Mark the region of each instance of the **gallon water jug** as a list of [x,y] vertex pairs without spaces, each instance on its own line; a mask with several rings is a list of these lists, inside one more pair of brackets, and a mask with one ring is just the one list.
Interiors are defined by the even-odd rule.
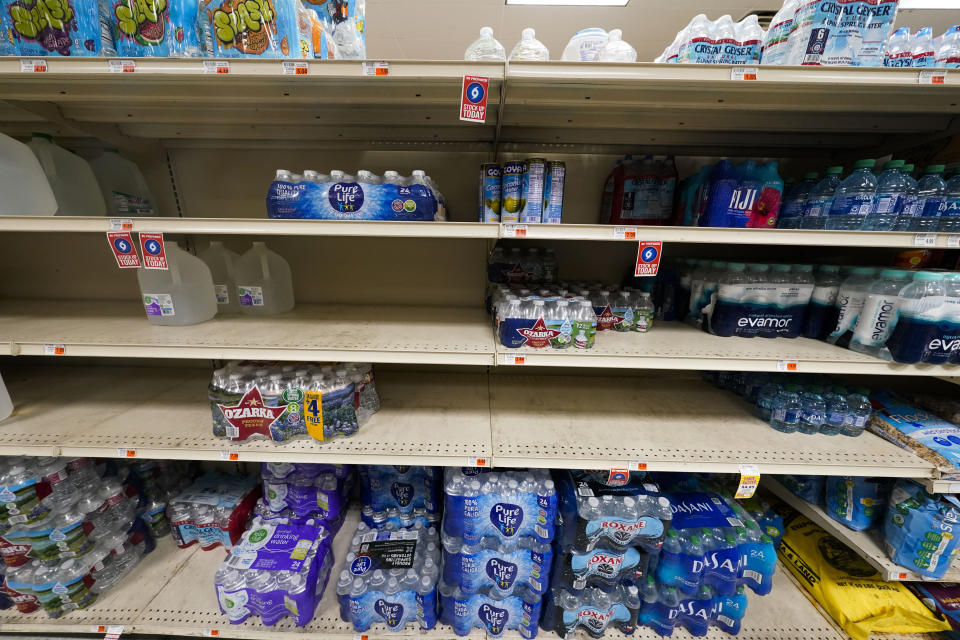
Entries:
[[570,39],[562,54],[561,59],[565,61],[574,61],[581,62],[596,61],[598,54],[608,40],[608,33],[601,28],[587,28],[579,31]]
[[237,260],[235,274],[241,312],[262,315],[285,313],[294,307],[294,300],[291,270],[286,260],[266,247],[264,242],[254,242],[252,247]]
[[58,206],[56,216],[106,216],[105,203],[93,171],[86,160],[54,144],[51,137],[44,134],[35,133],[28,144],[38,159],[54,193]]
[[221,241],[211,241],[210,246],[198,255],[208,267],[213,277],[218,313],[241,313],[240,305],[236,288],[235,269],[236,262],[239,258],[238,254],[224,247]]
[[155,203],[145,179],[142,173],[136,164],[120,156],[115,149],[105,149],[103,153],[89,162],[95,175],[110,215],[120,217],[143,216],[155,216],[159,215],[155,208]]
[[182,250],[172,242],[165,245],[168,270],[160,270],[139,268],[137,273],[142,299],[148,319],[154,324],[165,325],[189,325],[204,322],[214,317],[217,311],[217,305],[212,275],[209,268],[201,259]]
[[0,133],[0,192],[3,196],[0,200],[0,215],[26,215],[30,216],[53,215],[57,212],[57,202],[50,185],[37,158],[28,146]]
[[3,381],[2,376],[0,376],[0,421],[4,420],[12,414],[13,406],[11,399]]

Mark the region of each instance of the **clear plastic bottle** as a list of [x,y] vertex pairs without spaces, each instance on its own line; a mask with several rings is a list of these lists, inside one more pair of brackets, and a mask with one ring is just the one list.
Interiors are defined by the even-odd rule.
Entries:
[[608,33],[602,28],[593,27],[580,30],[571,37],[561,55],[561,60],[576,62],[590,62],[597,61],[600,50],[608,40]]
[[828,343],[847,346],[863,309],[868,291],[877,272],[877,268],[867,267],[853,267],[850,275],[841,285],[837,298],[837,324],[826,339]]
[[800,228],[805,204],[811,192],[818,182],[818,172],[807,172],[803,177],[787,194],[777,220],[777,227],[793,229]]
[[895,231],[906,231],[914,216],[918,215],[917,210],[919,203],[917,192],[917,181],[913,176],[914,164],[904,164],[902,170],[907,186],[904,196],[904,202],[902,211],[898,216],[894,228]]
[[911,184],[901,170],[904,165],[904,160],[891,160],[884,165],[883,170],[877,180],[877,188],[872,211],[865,220],[861,228],[870,231],[886,231],[891,230],[895,227],[898,217],[902,214],[907,192]]
[[464,60],[469,61],[502,61],[506,59],[505,50],[503,46],[493,37],[493,28],[484,26],[480,30],[480,34],[477,40],[470,44],[465,52]]
[[374,173],[364,169],[357,170],[356,178],[358,183],[373,185],[382,184],[382,179]]
[[[710,38],[715,43],[734,42],[736,37],[734,22],[729,14],[725,14],[712,23],[711,34]],[[707,55],[698,60],[700,63],[709,64],[732,64],[733,62],[724,54],[722,45],[719,47],[711,47],[711,52]]]
[[773,402],[773,407],[769,423],[772,428],[783,433],[793,433],[799,429],[802,409],[798,388],[794,385],[789,385],[776,395]]
[[835,389],[831,389],[824,397],[827,409],[826,418],[821,428],[820,433],[826,435],[839,435],[843,432],[849,419],[849,408],[845,397]]
[[926,271],[920,271],[913,274],[913,281],[902,290],[900,296],[900,318],[893,332],[887,342],[892,358],[897,362],[911,364],[926,362],[930,359],[929,343],[940,333],[938,325],[942,319],[942,313],[945,301],[944,279],[941,273]]
[[549,51],[545,45],[535,38],[535,29],[529,27],[522,30],[521,40],[515,46],[511,52],[509,58],[510,61],[549,61]]
[[913,67],[922,68],[933,66],[935,54],[932,27],[927,26],[919,29],[912,39],[912,47]]
[[8,136],[0,134],[0,193],[4,194],[0,204],[0,215],[16,215],[47,216],[54,215],[57,211],[57,201],[50,183],[39,160],[30,147]]
[[761,64],[768,65],[774,65],[783,64],[784,57],[787,51],[788,39],[798,5],[798,0],[786,0],[774,16],[764,37],[764,45],[762,53]]
[[95,175],[110,215],[119,217],[136,216],[156,216],[161,214],[155,209],[156,203],[151,194],[150,190],[142,173],[136,164],[120,156],[115,149],[104,149],[103,153],[90,161],[90,166]]
[[945,190],[945,205],[939,219],[938,231],[954,233],[960,232],[960,166],[958,166],[953,175],[946,183]]
[[835,193],[841,182],[840,176],[843,170],[842,166],[832,166],[827,169],[823,178],[811,191],[804,206],[803,215],[800,226],[805,229],[824,229],[827,217],[832,207]]
[[738,49],[744,53],[738,53],[732,63],[736,64],[754,65],[760,63],[762,46],[765,33],[756,14],[749,14],[735,25],[736,42],[738,43]]
[[168,270],[138,268],[137,275],[142,299],[148,319],[152,323],[162,325],[189,325],[204,322],[214,317],[217,312],[217,303],[213,279],[209,268],[201,259],[180,249],[176,243],[166,242],[165,249]]
[[911,273],[895,269],[884,269],[870,287],[849,344],[851,350],[890,360],[889,350],[884,347],[896,324],[899,314],[899,295],[901,290],[910,283]]
[[909,27],[902,27],[898,29],[888,38],[886,48],[883,67],[913,67],[911,33]]
[[259,315],[270,315],[283,313],[292,310],[295,305],[291,270],[286,260],[266,247],[265,242],[253,242],[252,247],[235,262],[235,276],[237,284],[237,294],[242,312]]
[[805,434],[814,434],[818,433],[826,419],[826,404],[821,394],[822,388],[815,386],[803,392],[800,397],[801,403],[801,416],[798,431]]
[[939,68],[960,68],[960,25],[955,25],[946,31],[941,38],[940,43],[935,56],[935,66]]
[[872,406],[868,398],[869,394],[869,390],[862,388],[856,388],[854,392],[846,397],[849,419],[847,420],[841,433],[848,436],[855,437],[861,435],[865,429],[872,413]]
[[236,290],[235,269],[235,263],[240,255],[224,247],[223,242],[214,240],[210,242],[210,246],[199,254],[199,258],[207,265],[213,277],[218,313],[240,313],[240,306]]
[[759,388],[754,413],[757,417],[766,422],[770,421],[772,412],[774,407],[774,401],[780,391],[780,385],[772,381],[768,381]]
[[609,32],[607,43],[599,50],[597,60],[601,62],[635,62],[637,58],[637,52],[630,44],[622,40],[622,31],[619,29],[614,29]]
[[876,161],[872,159],[863,159],[856,161],[853,172],[839,184],[835,192],[833,201],[824,227],[829,230],[855,230],[860,229],[866,219],[871,213],[877,188],[877,180],[872,171]]
[[53,143],[52,138],[46,134],[34,133],[28,145],[38,159],[56,199],[58,207],[55,216],[103,216],[107,214],[106,204],[94,173],[87,161],[81,157]]
[[918,232],[937,231],[939,224],[939,218],[946,208],[946,183],[942,176],[945,165],[929,165],[924,170],[924,174],[917,183],[917,203],[914,214],[907,227],[907,231]]

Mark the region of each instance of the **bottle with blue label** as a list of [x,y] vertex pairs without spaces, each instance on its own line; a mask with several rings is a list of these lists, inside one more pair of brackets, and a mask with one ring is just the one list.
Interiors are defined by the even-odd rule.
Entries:
[[906,200],[906,195],[910,187],[910,181],[902,170],[905,163],[903,160],[892,160],[883,165],[883,172],[878,176],[875,198],[872,211],[865,220],[861,228],[870,231],[885,231],[892,230],[903,211]]
[[912,364],[918,363],[947,362],[958,344],[956,337],[949,335],[943,335],[940,325],[945,304],[945,295],[944,278],[940,273],[922,271],[914,273],[912,282],[900,291],[900,317],[886,344],[894,361]]
[[388,509],[395,509],[400,513],[412,513],[417,509],[423,509],[428,513],[438,513],[441,507],[441,486],[442,478],[440,469],[431,467],[396,465],[363,465],[358,467],[364,504],[370,507],[375,512],[384,512]]
[[432,527],[395,528],[371,529],[361,521],[352,540],[339,575],[336,589],[341,619],[352,624],[356,632],[365,632],[374,624],[383,624],[392,632],[402,631],[409,623],[427,631],[436,625],[438,613],[438,585],[440,577],[440,543],[438,531]]
[[864,159],[856,161],[853,172],[838,185],[824,227],[829,230],[859,230],[867,217],[872,213],[877,187],[877,180],[872,171],[876,161],[872,159]]
[[860,531],[870,528],[879,523],[885,512],[888,497],[893,485],[893,479],[844,476],[831,476],[826,479],[825,510],[830,517],[853,530]]
[[782,209],[777,220],[777,228],[786,228],[793,229],[800,228],[805,203],[810,193],[818,182],[818,172],[809,172],[803,175],[803,180],[796,184],[785,196]]
[[812,188],[804,205],[803,216],[800,227],[804,229],[824,229],[827,217],[832,207],[835,193],[841,182],[842,166],[832,166],[827,168],[823,179]]
[[615,629],[621,633],[628,635],[633,634],[636,629],[639,614],[642,603],[637,585],[619,585],[613,589],[602,589],[594,586],[578,592],[570,591],[566,589],[554,589],[544,603],[544,614],[540,625],[544,630],[552,631],[562,638],[572,637],[577,630],[581,629],[592,638],[602,638],[608,630]]
[[955,534],[960,523],[960,503],[954,495],[935,495],[930,493],[921,485],[912,480],[898,479],[889,497],[889,505],[884,518],[884,546],[889,558],[899,565],[929,578],[941,579],[950,567],[957,551],[957,543],[960,538]]
[[509,631],[517,631],[524,638],[530,639],[536,637],[538,624],[541,614],[542,597],[525,587],[521,587],[508,596],[479,593],[467,594],[457,586],[441,582],[440,587],[440,621],[451,626],[458,636],[469,635],[474,628],[484,630],[488,638],[499,638]]
[[[954,233],[960,232],[960,166],[958,166],[955,171],[952,177],[947,181],[945,191],[945,206],[939,221],[938,231]],[[958,48],[960,48],[960,32],[957,36],[958,44]],[[960,66],[960,60],[957,65]]]
[[947,202],[946,195],[946,183],[942,176],[945,165],[928,165],[924,170],[924,174],[917,183],[917,201],[906,229],[912,232],[921,232],[936,231],[939,226],[939,219],[946,209]]

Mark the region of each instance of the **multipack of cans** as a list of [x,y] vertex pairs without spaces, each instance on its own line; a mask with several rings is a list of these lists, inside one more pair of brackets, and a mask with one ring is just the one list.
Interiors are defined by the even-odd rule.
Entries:
[[541,158],[532,158],[524,160],[500,163],[485,163],[481,165],[479,191],[478,218],[479,222],[508,222],[530,224],[544,223],[557,224],[562,223],[562,214],[565,178],[565,163],[558,161],[551,161]]

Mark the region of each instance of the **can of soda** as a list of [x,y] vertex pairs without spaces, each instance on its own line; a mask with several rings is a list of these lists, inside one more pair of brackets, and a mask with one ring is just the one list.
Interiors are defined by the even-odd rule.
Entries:
[[512,223],[519,222],[519,215],[521,208],[523,166],[521,162],[506,162],[502,169],[501,206],[501,222]]
[[479,193],[479,222],[499,222],[501,209],[501,166],[497,163],[483,163],[481,167]]
[[544,185],[547,167],[546,159],[539,158],[532,158],[525,161],[525,171],[522,182],[523,186],[521,200],[520,222],[525,223],[542,223]]
[[565,163],[560,161],[549,161],[547,167],[543,201],[542,222],[549,224],[561,224],[562,211],[565,177]]

